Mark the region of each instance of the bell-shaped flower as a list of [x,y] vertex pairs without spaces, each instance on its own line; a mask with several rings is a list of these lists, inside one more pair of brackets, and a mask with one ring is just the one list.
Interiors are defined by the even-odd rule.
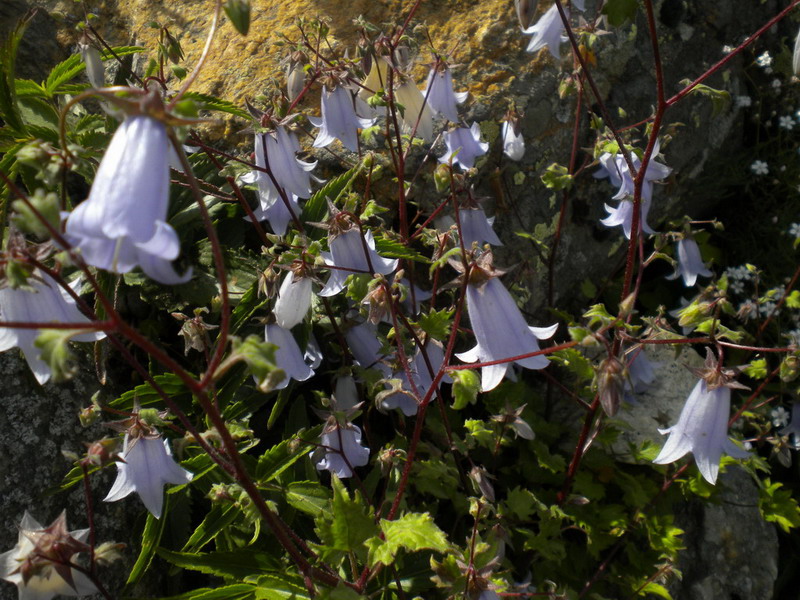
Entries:
[[704,373],[691,392],[682,410],[677,423],[668,429],[659,429],[660,433],[669,435],[666,443],[653,462],[657,464],[669,464],[692,452],[701,474],[711,485],[715,484],[718,475],[720,458],[723,453],[739,459],[747,458],[749,453],[737,446],[728,436],[728,422],[730,415],[730,386],[742,387],[727,381],[726,373],[714,368],[713,355],[709,352]]
[[653,363],[648,357],[643,347],[639,347],[634,349],[626,355],[626,360],[628,372],[628,380],[626,383],[626,391],[633,393],[641,392],[649,388],[656,378],[656,368],[660,363]]
[[283,389],[288,386],[291,379],[298,381],[305,381],[314,375],[314,369],[308,364],[316,362],[316,356],[313,352],[306,356],[301,351],[294,337],[290,331],[274,323],[265,325],[265,341],[274,344],[278,347],[275,353],[275,364],[284,371],[286,377],[273,389]]
[[354,273],[375,273],[387,275],[393,272],[397,268],[398,260],[383,258],[375,251],[375,242],[372,233],[368,230],[362,235],[358,227],[353,226],[345,231],[335,234],[329,235],[329,246],[330,252],[321,252],[326,264],[331,267],[329,279],[319,295],[325,297],[336,295],[344,289],[347,277]]
[[513,124],[507,120],[502,124],[501,135],[504,154],[514,161],[519,161],[523,158],[525,151],[525,145],[521,130]]
[[[613,207],[607,204],[604,205],[608,215],[605,219],[601,219],[601,223],[607,227],[622,226],[624,234],[628,240],[631,236],[634,211],[633,201],[627,198],[620,201],[618,207]],[[650,235],[656,233],[647,222],[651,201],[648,199],[642,198],[640,206],[640,231]]]
[[[487,362],[498,361],[539,351],[538,340],[552,338],[557,328],[557,324],[545,328],[529,327],[511,295],[497,278],[491,277],[484,282],[468,283],[466,292],[468,313],[477,344],[472,350],[458,354],[457,357],[464,362]],[[543,369],[550,363],[544,355],[539,355],[482,367],[482,391],[488,391],[495,388],[503,379],[512,363],[528,369]]]
[[670,279],[683,278],[684,285],[688,287],[694,286],[698,276],[710,277],[713,273],[703,263],[699,248],[696,241],[690,237],[678,240],[677,245],[677,250],[678,262],[675,273],[667,277]]
[[287,330],[292,328],[304,319],[311,305],[312,295],[312,280],[308,277],[299,276],[290,270],[285,277],[279,290],[274,312],[277,324]]
[[454,92],[450,68],[443,62],[437,62],[429,73],[426,85],[426,90],[423,95],[427,98],[427,103],[435,115],[441,114],[453,123],[459,123],[457,104],[463,103],[467,98],[469,92]]
[[323,89],[321,103],[322,118],[308,117],[312,124],[320,130],[313,144],[314,147],[319,148],[327,146],[336,139],[340,140],[343,145],[352,152],[358,152],[358,129],[372,126],[376,120],[359,118],[356,114],[353,94],[342,85],[338,85],[330,91],[326,85]]
[[170,262],[179,256],[180,242],[174,229],[166,222],[169,196],[169,142],[165,125],[149,116],[129,116],[117,129],[101,162],[87,200],[76,207],[66,220],[66,239],[80,250],[83,258],[89,265],[119,273],[125,273],[138,266],[151,278],[165,284],[183,283],[191,279],[191,270],[178,276]]
[[[524,34],[533,35],[526,49],[530,53],[536,52],[542,48],[547,47],[552,55],[556,60],[560,60],[560,44],[567,41],[567,37],[564,33],[564,26],[555,3],[554,3],[535,24],[523,30]],[[563,8],[568,18],[569,16],[569,10],[565,5]]]
[[783,436],[789,436],[792,447],[796,450],[800,449],[800,402],[793,402],[791,410],[791,417],[789,423],[779,431],[779,434]]
[[[299,141],[294,133],[279,125],[270,133],[255,134],[255,152],[256,166],[262,169],[269,169],[277,185],[283,189],[287,196],[293,195],[299,198],[309,198],[311,194],[311,172],[318,162],[309,162],[299,159],[296,155],[301,152]],[[255,177],[260,189],[267,197],[266,204],[273,204],[269,200],[277,201],[279,196],[271,177],[262,170],[256,170]]]
[[447,152],[443,156],[439,158],[439,162],[458,164],[465,169],[469,169],[474,166],[476,158],[485,154],[488,149],[488,143],[479,141],[481,133],[477,122],[474,122],[470,128],[456,128],[444,133],[444,137],[447,148]]
[[391,369],[386,364],[380,361],[385,357],[381,354],[382,345],[377,336],[377,328],[373,323],[365,322],[350,328],[345,334],[345,340],[356,364],[365,369],[372,368],[376,368],[386,377],[391,376]]
[[347,478],[352,476],[354,467],[365,466],[369,461],[369,449],[361,445],[361,429],[349,422],[342,426],[337,423],[327,425],[323,432],[320,442],[321,447],[315,464],[317,470],[327,470],[341,478]]
[[90,83],[95,88],[100,88],[105,86],[105,72],[103,63],[100,52],[91,42],[88,38],[83,38],[78,46],[79,51],[86,68],[86,73]]
[[403,108],[398,115],[404,130],[410,133],[416,127],[415,135],[430,143],[433,139],[433,124],[431,108],[427,103],[423,94],[411,79],[407,79],[394,90],[394,97]]
[[84,573],[68,566],[74,554],[90,551],[90,547],[85,543],[89,534],[89,529],[68,532],[65,511],[46,529],[34,519],[29,513],[25,512],[19,528],[17,545],[12,549],[0,555],[0,578],[17,586],[20,600],[48,600],[56,596],[86,596],[98,593],[98,589]]
[[[79,311],[73,298],[47,274],[36,270],[28,279],[26,288],[14,289],[10,287],[0,289],[0,319],[9,322],[46,323],[50,322],[73,323],[77,325],[89,323],[91,321]],[[31,370],[40,384],[47,382],[51,376],[51,370],[47,363],[40,358],[41,350],[34,345],[41,330],[37,329],[0,327],[0,352],[16,347],[20,347]],[[86,342],[96,341],[105,337],[105,333],[99,330],[75,334],[71,339],[75,341]],[[72,285],[74,290],[80,282],[76,280]]]
[[496,246],[503,245],[492,227],[495,218],[487,218],[483,209],[477,207],[472,208],[460,208],[459,213],[462,239],[465,248],[469,250],[474,242],[481,246],[486,243]]
[[160,518],[163,511],[164,485],[169,484],[182,485],[190,482],[193,477],[192,473],[178,465],[173,458],[168,441],[159,435],[145,435],[135,438],[126,433],[121,457],[124,462],[116,462],[118,471],[116,480],[104,500],[108,502],[118,501],[135,492],[139,495],[146,508],[155,518]]

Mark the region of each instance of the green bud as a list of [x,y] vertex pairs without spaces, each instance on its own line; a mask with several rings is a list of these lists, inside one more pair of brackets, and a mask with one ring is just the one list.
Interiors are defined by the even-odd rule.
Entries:
[[36,140],[27,144],[17,151],[15,157],[18,162],[36,169],[44,168],[50,160],[50,152],[47,150],[52,150],[50,145],[40,140]]
[[41,218],[53,228],[58,231],[60,215],[60,204],[56,193],[47,193],[42,189],[37,189],[33,195],[28,198],[28,202],[18,199],[12,203],[13,211],[12,222],[21,232],[32,234],[41,239],[49,239],[50,232]]
[[437,192],[444,193],[450,189],[451,177],[451,168],[448,164],[440,163],[434,171],[434,181]]
[[180,80],[182,80],[186,77],[187,73],[186,69],[178,65],[172,65],[171,68],[172,73]]
[[163,420],[160,418],[158,410],[153,408],[144,408],[139,410],[138,415],[139,420],[140,420],[147,425],[153,427],[163,425]]
[[454,401],[452,407],[455,410],[460,410],[464,408],[469,404],[475,404],[480,388],[480,379],[476,372],[472,370],[458,370],[450,373],[453,380],[452,393],[453,391]]
[[225,12],[232,24],[241,35],[245,36],[248,34],[250,23],[251,8],[249,0],[228,0],[223,8]]
[[69,338],[77,332],[59,329],[55,330],[43,330],[34,342],[35,346],[41,350],[41,359],[48,364],[52,373],[51,381],[58,382],[70,379],[78,371],[74,360],[74,356],[68,344]]
[[796,353],[786,357],[782,362],[780,366],[780,379],[784,382],[790,382],[795,380],[800,374],[800,355]]

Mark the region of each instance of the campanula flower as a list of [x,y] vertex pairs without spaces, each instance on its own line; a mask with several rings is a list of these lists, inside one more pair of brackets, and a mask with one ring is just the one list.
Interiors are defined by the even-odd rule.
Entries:
[[514,161],[519,161],[523,158],[525,151],[525,143],[518,124],[516,125],[507,120],[503,123],[501,133],[504,154]]
[[119,273],[125,273],[138,266],[151,278],[165,284],[183,283],[191,279],[191,269],[179,276],[170,262],[179,256],[180,242],[174,229],[166,222],[169,196],[169,142],[165,125],[150,116],[128,116],[116,131],[100,164],[87,200],[77,206],[66,219],[66,239],[80,251],[84,260],[92,266]]
[[308,277],[299,276],[290,270],[285,277],[279,290],[274,309],[277,324],[287,330],[302,322],[311,305],[312,295],[312,280]]
[[312,146],[319,148],[326,146],[338,138],[346,148],[353,152],[358,152],[358,129],[372,126],[376,120],[359,118],[356,114],[353,95],[345,86],[337,85],[330,90],[327,85],[323,87],[321,106],[322,118],[308,117],[312,124],[320,130]]
[[411,79],[407,79],[395,89],[394,95],[398,103],[403,107],[403,111],[398,111],[401,124],[406,132],[411,132],[416,125],[416,136],[428,142],[433,141],[433,124],[431,108],[427,103],[423,94]]
[[330,251],[321,253],[327,265],[331,267],[329,279],[319,295],[325,297],[336,295],[344,289],[347,277],[354,273],[375,273],[387,275],[393,272],[397,268],[398,260],[383,258],[375,251],[375,242],[372,233],[368,230],[362,235],[357,225],[340,232],[331,231],[328,240]]
[[275,353],[275,364],[284,371],[285,376],[282,380],[274,389],[283,389],[288,386],[291,379],[298,381],[305,381],[314,375],[314,370],[311,365],[317,362],[317,354],[312,346],[311,352],[302,353],[294,337],[290,331],[274,323],[265,325],[265,341],[274,344],[278,347]]
[[124,462],[116,462],[118,473],[115,481],[104,500],[110,502],[121,500],[134,492],[138,493],[147,510],[156,518],[160,518],[162,514],[164,495],[163,487],[167,484],[183,485],[190,482],[193,477],[192,473],[178,465],[173,458],[168,441],[157,434],[151,434],[134,437],[126,433],[121,457]]
[[488,143],[480,141],[481,132],[477,123],[473,122],[472,126],[468,128],[459,127],[451,130],[444,133],[444,137],[447,148],[447,152],[443,156],[439,158],[439,162],[444,163],[449,163],[452,159],[452,163],[460,165],[465,169],[469,169],[474,166],[476,158],[485,154],[488,149]]
[[450,69],[444,62],[438,61],[429,73],[424,94],[430,107],[434,114],[441,114],[453,123],[459,123],[457,104],[463,103],[467,98],[469,92],[454,92],[452,78]]
[[68,532],[65,511],[47,528],[43,527],[26,511],[19,527],[18,544],[11,550],[0,555],[0,578],[18,586],[19,600],[48,600],[56,596],[85,596],[98,593],[98,589],[85,574],[66,565],[76,553],[89,553],[90,547],[85,543],[89,534],[89,529]]
[[[560,60],[560,44],[567,41],[567,37],[564,33],[564,26],[556,6],[554,3],[535,24],[523,30],[524,34],[533,35],[526,49],[530,53],[536,52],[542,48],[547,47],[551,54],[556,60]],[[569,8],[565,6],[563,7],[567,17],[569,17]]]
[[789,423],[779,431],[779,434],[783,436],[789,436],[792,447],[796,450],[800,449],[800,402],[796,402],[792,404],[791,413],[791,417]]
[[79,43],[78,47],[82,59],[85,65],[87,77],[91,85],[96,88],[102,88],[105,84],[105,74],[104,67],[100,52],[91,42],[86,36]]
[[384,363],[380,361],[385,357],[381,352],[382,345],[377,336],[377,328],[373,323],[366,322],[351,327],[345,334],[345,340],[356,364],[364,369],[375,368],[379,370],[385,378],[391,376],[391,369]]
[[[39,271],[35,271],[27,280],[28,289],[7,287],[0,290],[0,320],[9,321],[39,323],[56,322],[82,324],[91,321],[78,310],[74,299],[48,275]],[[37,329],[9,328],[0,327],[0,352],[16,347],[20,348],[32,372],[40,384],[46,383],[51,377],[51,370],[47,363],[40,358],[41,350],[34,345],[41,330]],[[75,341],[86,342],[96,341],[105,337],[105,333],[99,330],[75,334],[71,339]],[[77,288],[80,282],[76,280],[72,285],[73,289]]]
[[711,485],[715,484],[718,474],[721,455],[725,453],[735,458],[746,458],[750,455],[731,441],[727,432],[730,413],[730,387],[742,387],[737,384],[729,382],[726,373],[716,370],[713,355],[709,352],[704,373],[691,392],[681,412],[677,424],[667,429],[659,429],[660,433],[669,435],[666,443],[654,461],[655,465],[672,463],[692,451],[701,474]]
[[[466,287],[467,308],[472,328],[477,344],[472,350],[458,354],[457,357],[464,362],[492,362],[539,351],[538,340],[552,338],[557,328],[557,324],[545,328],[529,327],[511,295],[496,277],[490,276],[485,282],[470,281]],[[495,388],[503,380],[512,362],[503,363],[482,367],[482,391],[488,391]],[[513,361],[517,365],[530,369],[542,369],[548,366],[549,361],[543,354]],[[479,270],[473,266],[473,271]]]
[[369,449],[361,445],[361,431],[359,427],[350,423],[342,425],[335,422],[326,426],[321,437],[320,444],[322,448],[321,457],[315,461],[317,470],[327,470],[341,478],[347,478],[352,476],[354,467],[365,466],[369,461]]
[[487,218],[483,209],[477,207],[472,208],[460,208],[459,213],[462,239],[466,249],[470,249],[474,241],[480,246],[486,243],[496,246],[503,245],[492,227],[495,218]]
[[675,273],[667,277],[670,279],[683,278],[684,285],[688,287],[695,285],[698,276],[710,277],[713,273],[704,265],[697,242],[692,238],[688,237],[679,240],[677,243],[677,250],[678,262]]

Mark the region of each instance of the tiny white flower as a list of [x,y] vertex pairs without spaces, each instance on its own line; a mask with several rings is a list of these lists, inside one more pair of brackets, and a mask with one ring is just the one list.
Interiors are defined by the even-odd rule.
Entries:
[[729,45],[724,45],[722,49],[723,54],[729,54],[734,50],[733,46]]
[[787,425],[789,421],[789,413],[783,406],[778,406],[770,411],[770,418],[772,422],[775,427],[783,427]]
[[736,105],[739,107],[750,107],[752,104],[752,98],[745,95],[741,95],[736,97]]
[[780,80],[778,79],[773,79],[773,81],[771,83],[772,88],[775,89],[780,89],[782,84]]
[[763,67],[768,67],[772,64],[773,60],[769,52],[766,51],[755,59],[758,66]]
[[791,131],[795,124],[794,119],[790,116],[781,116],[779,119],[779,126],[784,129]]
[[750,166],[752,172],[757,175],[767,175],[769,172],[768,164],[764,161],[759,160],[755,160]]
[[789,228],[788,233],[792,236],[796,238],[800,238],[800,223],[792,223]]
[[143,436],[132,440],[130,435],[126,433],[121,458],[125,461],[116,463],[118,471],[117,478],[104,500],[110,502],[121,500],[134,492],[138,493],[145,506],[155,518],[161,518],[164,496],[163,486],[169,483],[179,485],[189,483],[193,477],[192,473],[178,465],[173,458],[168,441],[160,436]]

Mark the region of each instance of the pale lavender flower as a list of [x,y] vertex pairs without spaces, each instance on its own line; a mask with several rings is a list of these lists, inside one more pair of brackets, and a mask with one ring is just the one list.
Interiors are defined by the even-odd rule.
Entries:
[[[524,34],[533,35],[526,49],[529,52],[535,52],[547,46],[551,54],[556,60],[560,60],[560,44],[567,41],[567,37],[564,33],[564,27],[556,5],[553,4],[536,23],[523,31]],[[569,17],[569,9],[565,6],[563,8],[568,19]]]
[[327,470],[341,478],[347,478],[353,475],[353,467],[365,466],[369,461],[369,449],[361,445],[361,429],[355,425],[348,423],[344,426],[335,424],[325,430],[321,437],[320,444],[324,453],[316,462],[316,470]]
[[[47,274],[37,270],[28,279],[27,284],[30,289],[22,288],[14,289],[10,287],[0,289],[0,319],[8,321],[39,323],[56,322],[82,324],[91,321],[79,311],[73,298]],[[38,382],[43,385],[51,378],[51,370],[47,363],[40,358],[41,350],[35,346],[35,342],[42,330],[36,329],[10,328],[0,327],[0,353],[14,347],[19,347]],[[105,338],[105,333],[100,330],[74,334],[70,339],[81,342],[92,342]],[[73,289],[77,289],[80,283],[77,279],[72,285]]]
[[682,276],[685,286],[689,287],[694,285],[698,276],[710,277],[712,273],[703,263],[699,248],[696,242],[693,238],[685,238],[677,241],[677,246],[678,264],[674,274],[668,276],[668,279],[675,279]]
[[453,123],[459,123],[457,104],[463,103],[467,98],[469,92],[454,92],[451,71],[446,64],[440,62],[431,69],[428,77],[424,94],[427,98],[427,103],[435,115],[440,113]]
[[110,502],[121,500],[134,492],[138,493],[145,506],[155,518],[161,518],[164,496],[163,487],[167,484],[183,485],[190,482],[193,477],[192,473],[178,465],[173,458],[168,441],[160,436],[151,437],[143,436],[132,440],[130,435],[126,434],[121,458],[125,461],[116,463],[118,471],[117,478],[104,500]]
[[[295,134],[289,131],[283,126],[277,126],[274,132],[269,133],[255,134],[255,148],[256,166],[262,169],[268,168],[274,178],[276,184],[283,189],[287,196],[295,196],[299,198],[308,198],[311,194],[311,172],[318,163],[302,161],[295,156],[302,150]],[[262,205],[270,205],[279,199],[278,191],[268,173],[258,170],[253,172],[253,176],[258,184],[260,191],[268,197],[262,200]]]
[[635,349],[626,355],[628,371],[628,380],[626,383],[626,391],[634,394],[645,390],[655,381],[656,377],[655,367],[659,365],[650,361],[644,349],[641,347]]
[[380,362],[383,358],[381,351],[382,346],[380,341],[377,336],[377,328],[373,323],[366,322],[352,327],[345,333],[345,340],[356,364],[364,369],[371,368],[377,368],[385,378],[391,376],[391,369],[385,364]]
[[465,248],[469,249],[475,241],[480,246],[485,243],[497,246],[503,245],[492,227],[495,218],[487,218],[484,211],[480,208],[463,208],[459,210],[459,216],[462,238]]
[[149,116],[129,116],[116,131],[98,169],[88,199],[76,207],[66,220],[66,237],[71,244],[80,250],[84,260],[92,266],[119,273],[126,273],[138,265],[151,278],[165,284],[176,284],[188,281],[191,277],[191,270],[178,276],[170,262],[179,256],[180,242],[174,230],[166,221],[169,197],[169,142],[165,125]]
[[[457,357],[464,362],[492,362],[539,351],[538,339],[547,339],[553,336],[557,328],[557,324],[545,328],[529,327],[511,295],[497,278],[491,278],[482,285],[468,284],[466,293],[468,313],[477,344],[472,350],[458,354]],[[488,391],[494,388],[503,380],[512,362],[503,363],[482,367],[482,391]],[[550,363],[543,354],[514,361],[519,366],[530,369],[543,369]]]
[[91,44],[88,40],[82,40],[78,46],[81,57],[85,64],[87,77],[92,87],[97,88],[105,87],[105,74],[103,62],[100,53],[95,46]]
[[[630,239],[632,228],[634,208],[632,199],[623,199],[617,207],[613,207],[606,204],[604,205],[606,210],[609,214],[606,218],[601,219],[601,223],[609,227],[622,226],[624,234],[628,240]],[[646,199],[642,198],[640,209],[640,230],[645,233],[651,234],[656,233],[647,222],[650,206],[650,201]]]
[[[414,358],[410,360],[408,367],[414,386],[412,387],[405,369],[393,374],[393,378],[401,379],[401,388],[397,393],[385,396],[381,399],[380,406],[385,410],[400,409],[405,416],[413,416],[417,414],[418,408],[417,399],[414,394],[415,390],[420,401],[425,397],[433,382],[433,378],[441,367],[444,361],[444,352],[440,343],[430,339],[424,349],[428,359],[427,363],[421,349],[417,349]],[[452,381],[449,376],[444,376],[440,381],[448,384]],[[392,389],[388,385],[386,389]]]
[[311,305],[312,295],[312,280],[308,277],[298,277],[291,270],[285,277],[279,290],[274,309],[277,324],[287,330],[302,322]]
[[283,389],[287,387],[291,379],[298,381],[305,381],[314,375],[314,369],[308,364],[316,362],[316,353],[303,354],[291,332],[276,324],[266,324],[265,329],[265,341],[274,344],[278,347],[275,353],[275,364],[284,371],[285,377],[273,389]]
[[308,117],[312,124],[320,130],[312,146],[319,148],[327,146],[336,139],[340,140],[344,146],[353,152],[358,151],[358,139],[357,132],[359,128],[366,128],[374,125],[375,119],[363,119],[358,117],[355,112],[353,95],[345,86],[338,85],[331,92],[325,85],[323,88],[321,106],[322,118]]
[[517,131],[512,123],[505,121],[502,126],[502,136],[503,150],[504,154],[514,161],[519,161],[523,158],[525,151],[525,143],[521,131]]
[[469,169],[474,166],[476,158],[485,154],[488,149],[488,143],[479,141],[481,133],[478,123],[474,122],[470,128],[456,128],[444,133],[444,137],[447,148],[446,154],[439,158],[439,162],[457,164],[465,169]]
[[8,551],[0,554],[0,578],[17,586],[20,600],[48,600],[56,596],[86,596],[98,593],[97,588],[84,573],[60,563],[60,561],[71,561],[74,554],[89,551],[89,547],[86,543],[90,529],[67,531],[65,511],[46,529],[26,511],[19,526],[18,541],[15,547]]
[[348,276],[355,273],[376,273],[386,275],[391,274],[396,268],[399,260],[382,258],[375,250],[375,242],[372,233],[368,229],[362,236],[357,226],[329,238],[330,252],[321,253],[327,265],[331,266],[329,279],[319,295],[325,297],[336,295],[343,290]]
[[355,380],[352,375],[341,375],[336,378],[333,397],[334,397],[336,410],[343,411],[349,411],[359,404],[359,398]]
[[701,474],[711,485],[715,484],[718,474],[721,455],[725,453],[735,458],[745,459],[750,455],[733,443],[728,437],[727,431],[730,412],[730,388],[723,386],[710,389],[704,379],[700,379],[691,392],[681,412],[677,424],[667,429],[659,429],[660,433],[669,435],[666,443],[659,454],[653,462],[658,465],[672,463],[692,451]]

